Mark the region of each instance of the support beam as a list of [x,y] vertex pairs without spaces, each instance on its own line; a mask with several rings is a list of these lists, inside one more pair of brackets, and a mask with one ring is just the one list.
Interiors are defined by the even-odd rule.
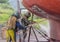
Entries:
[[20,16],[21,13],[20,6],[20,4],[19,0],[17,0],[17,10]]
[[51,38],[55,39],[54,40],[50,42],[55,42],[53,41],[57,42],[60,42],[60,22],[58,21],[57,21],[50,19],[50,34]]

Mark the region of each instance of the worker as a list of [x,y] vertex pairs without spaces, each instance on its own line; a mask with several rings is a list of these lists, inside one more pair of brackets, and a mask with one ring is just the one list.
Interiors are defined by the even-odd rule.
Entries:
[[17,19],[13,16],[11,16],[7,23],[7,25],[8,29],[6,33],[8,34],[6,34],[7,42],[9,42],[9,41],[11,37],[12,42],[15,42],[14,35],[14,31],[16,20]]
[[[19,18],[20,19],[19,13],[15,14],[12,15],[12,17],[15,17],[16,19],[15,19],[15,22],[14,19],[13,19],[14,22],[13,23],[14,24],[14,27],[13,27],[14,28],[14,40],[15,40],[15,42],[16,42],[16,32],[20,31],[20,30],[25,30],[25,27],[24,26],[20,24]],[[12,26],[13,26],[13,25]],[[10,41],[11,41],[11,40]]]
[[16,22],[19,17],[18,16],[20,15],[14,14],[9,18],[9,19],[7,23],[7,27],[8,29],[6,33],[7,42],[11,41],[9,42],[13,41],[11,42],[16,42],[16,34],[15,30]]

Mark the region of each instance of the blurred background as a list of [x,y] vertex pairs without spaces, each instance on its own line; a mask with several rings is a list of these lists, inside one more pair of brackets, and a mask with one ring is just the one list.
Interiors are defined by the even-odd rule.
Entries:
[[[8,20],[10,16],[14,13],[16,13],[17,9],[18,11],[17,7],[18,9],[17,4],[17,0],[0,0],[0,28],[4,26]],[[47,33],[48,37],[50,34],[49,35],[50,31],[49,21],[47,19],[41,18],[35,15],[33,15],[33,21],[35,21],[39,24],[34,24],[34,28],[40,29],[41,27],[43,31]],[[22,0],[19,0],[20,4],[21,14],[23,16],[25,12],[29,11],[22,5]],[[31,19],[31,18],[32,17],[28,18]],[[31,14],[32,14],[32,13],[31,12]],[[1,41],[2,41],[2,40],[1,39]]]

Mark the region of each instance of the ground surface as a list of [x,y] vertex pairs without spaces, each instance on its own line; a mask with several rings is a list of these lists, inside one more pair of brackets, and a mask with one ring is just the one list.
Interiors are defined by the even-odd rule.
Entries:
[[[45,39],[40,35],[36,32],[35,32],[40,42],[46,42],[48,40]],[[33,31],[31,34],[30,41],[31,42],[37,42],[35,38]],[[0,34],[0,42],[6,42],[6,40],[3,40],[1,37],[1,32]],[[19,42],[19,35],[17,35],[17,42]],[[28,35],[26,38],[26,42],[28,41]],[[0,30],[1,31],[1,28]],[[29,33],[28,32],[28,34],[29,34]]]

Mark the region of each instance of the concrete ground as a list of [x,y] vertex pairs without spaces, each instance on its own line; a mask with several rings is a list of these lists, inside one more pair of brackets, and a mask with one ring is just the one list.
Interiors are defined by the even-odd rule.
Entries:
[[[35,31],[35,32],[37,36],[39,41],[42,42],[47,42],[47,40],[41,36],[38,32]],[[33,32],[31,32],[30,42],[37,42],[37,41],[35,37]],[[6,40],[2,39],[1,36],[1,32],[0,33],[0,42],[6,42]],[[27,36],[25,41],[28,42],[28,38],[29,32],[27,32]],[[19,42],[19,35],[17,35],[17,42]],[[1,31],[1,29],[0,30]]]
[[[39,41],[44,42],[48,41],[40,35],[36,32],[35,32],[37,36]],[[37,42],[36,38],[35,37],[33,32],[31,32],[30,41],[31,42]],[[0,35],[0,42],[6,42],[6,40],[2,39]],[[19,35],[17,35],[17,42],[19,42]],[[28,36],[27,34],[26,41],[27,42],[28,42]]]

